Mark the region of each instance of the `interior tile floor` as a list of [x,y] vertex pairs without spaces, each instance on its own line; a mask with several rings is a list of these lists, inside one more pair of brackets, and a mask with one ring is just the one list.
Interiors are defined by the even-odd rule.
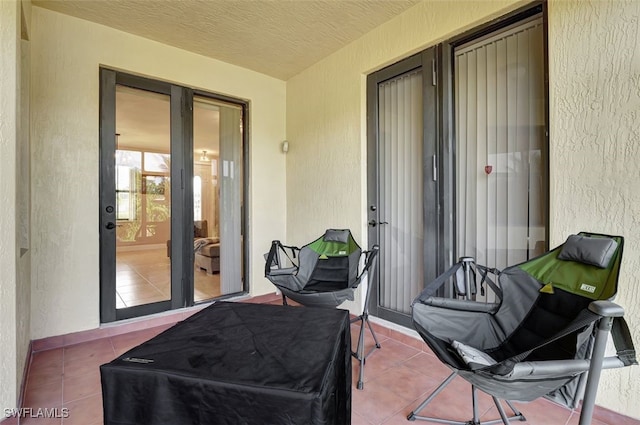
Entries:
[[[170,259],[166,255],[166,247],[131,251],[122,251],[117,253],[116,270],[116,308],[122,308],[166,300],[170,300],[170,276],[171,270]],[[220,284],[220,273],[209,274],[194,265],[194,300],[198,302],[211,299],[221,295]]]
[[[42,408],[68,408],[68,418],[54,419],[32,418],[22,420],[20,424],[63,425],[103,425],[99,366],[122,354],[137,345],[153,337],[172,325],[165,325],[104,338],[65,347],[34,353],[27,378],[23,407]],[[352,425],[380,425],[411,424],[405,417],[427,397],[434,388],[449,375],[449,370],[443,366],[421,340],[375,325],[382,348],[371,355],[366,364],[364,390],[355,389],[359,367],[357,362],[353,360]],[[469,420],[472,416],[470,385],[457,377],[421,414],[445,417],[456,420]],[[578,425],[579,413],[559,406],[544,399],[529,403],[513,403],[527,416],[528,424],[543,425]],[[593,425],[640,425],[639,421],[620,416],[610,412],[593,421]],[[496,419],[498,415],[491,399],[485,395],[480,395],[478,404],[481,420]],[[355,344],[359,328],[355,323],[352,327],[352,343]],[[372,339],[367,331],[367,345],[371,347]]]

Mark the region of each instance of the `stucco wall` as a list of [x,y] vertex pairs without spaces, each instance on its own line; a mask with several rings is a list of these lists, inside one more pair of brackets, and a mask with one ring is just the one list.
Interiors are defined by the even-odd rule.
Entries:
[[[626,308],[636,343],[640,345],[640,291],[632,278],[640,273],[637,228],[640,221],[640,192],[637,188],[640,179],[638,131],[639,61],[638,14],[639,2],[583,1],[552,1],[549,6],[551,140],[551,245],[562,242],[568,234],[586,230],[626,235],[627,239],[618,301]],[[287,233],[294,244],[309,240],[331,226],[350,227],[358,240],[366,241],[366,74],[516,8],[525,3],[504,1],[443,2],[435,1],[419,4],[289,80],[287,84],[287,138],[291,145],[287,159]],[[640,418],[637,396],[640,392],[640,367],[604,373],[598,403],[627,415]]]
[[17,78],[18,74],[17,60],[19,56],[18,43],[19,3],[12,1],[0,1],[0,159],[2,163],[0,170],[0,208],[0,236],[0,359],[0,407],[16,407],[17,394],[16,381],[17,368],[16,353],[16,286],[15,211],[15,165],[17,130]]
[[29,150],[30,140],[29,122],[30,98],[29,86],[31,69],[30,64],[30,47],[29,36],[31,9],[30,0],[21,0],[22,15],[20,28],[22,36],[19,42],[20,57],[18,78],[19,104],[18,129],[16,155],[16,207],[14,213],[16,217],[16,365],[16,384],[19,391],[24,373],[29,352],[31,336],[30,324],[31,314],[31,267],[30,230],[26,230],[30,222],[30,154]]
[[[24,115],[21,109],[26,103],[21,100],[23,79],[28,78],[28,61],[21,67],[20,55],[28,54],[28,48],[24,50],[20,40],[21,22],[21,1],[0,1],[0,194],[0,232],[3,236],[0,240],[0,360],[0,407],[16,407],[30,340],[30,252],[20,250],[23,245],[19,242],[22,230],[18,223],[21,214],[29,214],[28,209],[17,203],[17,194],[23,194],[28,197],[28,182],[18,177],[22,166],[28,166],[28,156],[24,156],[24,162],[20,164],[20,146],[28,132],[28,122],[21,119]],[[25,1],[25,8],[29,8],[30,4]],[[29,15],[27,9],[26,20]]]
[[[636,347],[640,346],[640,289],[637,278],[640,274],[640,118],[640,1],[552,1],[549,6],[549,22],[551,209],[551,245],[561,243],[567,234],[583,230],[621,235],[626,238],[617,302],[624,306]],[[604,372],[597,400],[598,404],[640,419],[640,368],[632,367],[621,370]]]
[[32,339],[95,328],[99,325],[99,297],[98,160],[99,66],[103,65],[245,99],[250,99],[250,207],[249,232],[251,247],[249,277],[253,295],[274,290],[262,276],[262,254],[270,245],[270,241],[285,234],[285,162],[278,146],[285,137],[285,83],[271,77],[75,18],[34,7],[32,13],[32,70],[32,119],[33,194],[32,319]]

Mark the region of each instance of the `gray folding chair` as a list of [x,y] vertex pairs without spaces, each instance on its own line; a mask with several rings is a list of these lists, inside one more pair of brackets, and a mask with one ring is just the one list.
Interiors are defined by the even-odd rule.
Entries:
[[[348,300],[354,300],[355,291],[365,276],[374,274],[379,246],[375,244],[371,250],[363,252],[348,229],[328,229],[322,236],[301,248],[283,245],[280,241],[273,241],[269,252],[266,256],[265,276],[282,292],[283,304],[287,305],[287,298],[306,306],[327,307],[334,308]],[[360,322],[360,329],[357,349],[351,353],[360,363],[359,377],[357,385],[358,390],[363,388],[364,368],[365,360],[377,349],[381,347],[369,321],[368,305],[371,285],[367,284],[363,311],[359,316],[353,319],[351,323]],[[366,354],[364,351],[364,334],[365,326],[369,328],[375,344]],[[365,256],[363,270],[358,271],[361,255]],[[284,258],[289,260],[288,264],[284,263]]]
[[[499,271],[476,265],[469,258],[465,258],[428,285],[413,303],[412,317],[415,328],[439,359],[452,369],[452,373],[427,399],[408,415],[409,420],[425,420],[454,425],[480,424],[476,405],[476,388],[492,396],[501,418],[483,424],[502,422],[507,425],[510,419],[526,420],[510,401],[530,401],[543,396],[574,409],[584,394],[579,425],[590,425],[601,370],[637,364],[633,345],[628,328],[623,318],[623,308],[610,301],[616,293],[623,246],[623,237],[581,233],[569,237],[564,244],[532,260]],[[472,385],[473,418],[466,422],[418,415],[456,376],[460,376]],[[496,293],[497,303],[485,303],[469,300],[479,279],[481,286],[488,285]],[[452,280],[460,299],[447,299],[434,296],[437,289]],[[609,332],[615,342],[617,355],[605,358],[604,352]],[[505,400],[513,413],[509,418],[499,400]]]

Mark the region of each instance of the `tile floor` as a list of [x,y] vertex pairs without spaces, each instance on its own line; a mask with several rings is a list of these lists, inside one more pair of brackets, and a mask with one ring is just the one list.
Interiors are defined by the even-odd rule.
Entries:
[[[57,419],[30,418],[21,420],[20,424],[53,425],[99,425],[103,423],[99,366],[152,337],[171,326],[165,325],[104,338],[69,346],[34,353],[26,384],[23,407],[42,408],[67,408],[69,413],[67,418]],[[410,336],[375,325],[382,349],[375,352],[366,363],[364,390],[355,389],[359,365],[353,361],[352,425],[409,424],[406,417],[450,372],[439,362],[423,342]],[[427,415],[442,415],[453,420],[467,420],[472,417],[470,399],[470,386],[460,378],[456,378],[439,397],[420,414]],[[579,414],[558,406],[545,400],[539,400],[531,403],[514,403],[527,417],[529,424],[544,425],[578,425]],[[638,421],[616,415],[605,411],[592,425],[640,425]],[[490,398],[482,394],[479,399],[479,410],[482,420],[499,418]],[[355,323],[352,327],[352,338],[355,343],[359,327]],[[373,344],[367,332],[367,345]]]
[[[170,277],[171,269],[170,260],[166,255],[166,247],[150,249],[118,252],[116,270],[116,307],[121,308],[166,300],[170,300]],[[194,284],[195,288],[194,297],[196,302],[212,299],[221,295],[220,286],[220,274],[208,274],[204,271],[194,266]]]

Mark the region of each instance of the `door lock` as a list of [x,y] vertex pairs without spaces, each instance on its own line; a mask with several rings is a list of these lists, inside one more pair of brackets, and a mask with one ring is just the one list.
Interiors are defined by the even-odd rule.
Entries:
[[111,222],[107,222],[109,223],[106,223],[105,228],[110,230],[115,228],[116,227],[115,223]]

